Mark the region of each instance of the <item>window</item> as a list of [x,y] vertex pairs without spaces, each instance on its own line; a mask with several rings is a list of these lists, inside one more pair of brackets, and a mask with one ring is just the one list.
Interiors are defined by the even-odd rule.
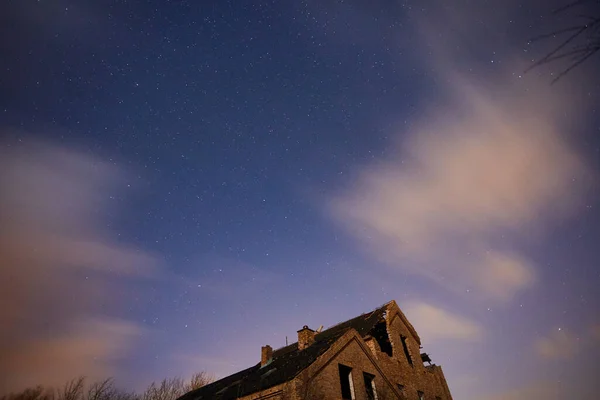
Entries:
[[420,391],[416,392],[418,393],[418,396],[419,400],[424,400],[424,392]]
[[339,372],[341,388],[342,399],[347,400],[353,400],[355,399],[353,383],[352,376],[352,368],[341,364],[339,364]]
[[368,400],[377,400],[377,395],[375,383],[375,376],[371,374],[364,372],[366,373],[363,373],[365,388]]
[[386,353],[388,356],[392,357],[392,346],[389,339],[388,335],[385,321],[381,321],[377,323],[371,333],[377,342],[382,352]]
[[436,396],[435,399],[437,400],[441,400],[441,397],[440,396]]
[[405,356],[408,362],[411,366],[413,366],[413,362],[408,349],[407,343],[407,339],[405,336],[401,335],[401,340]]
[[397,384],[397,387],[400,394],[400,399],[406,399],[406,395],[405,386],[402,384]]

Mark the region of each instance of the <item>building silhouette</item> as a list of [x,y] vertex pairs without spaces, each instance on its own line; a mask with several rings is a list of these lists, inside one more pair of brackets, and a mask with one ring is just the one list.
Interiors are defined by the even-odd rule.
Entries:
[[183,395],[179,400],[204,400],[208,399],[225,400],[235,399],[254,400],[262,399],[277,400],[381,400],[396,399],[419,400],[451,400],[452,398],[441,367],[431,363],[430,357],[425,353],[421,353],[421,341],[417,333],[393,299],[377,309],[331,327],[325,330],[313,330],[306,326],[299,330],[297,342],[275,350],[268,345],[261,348],[261,361],[253,366]]

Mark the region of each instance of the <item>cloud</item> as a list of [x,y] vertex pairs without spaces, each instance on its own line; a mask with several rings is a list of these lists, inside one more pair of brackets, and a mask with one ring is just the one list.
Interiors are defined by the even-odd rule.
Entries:
[[600,324],[596,324],[598,325],[593,326],[590,331],[591,331],[591,337],[592,337],[594,341],[600,342]]
[[533,268],[528,261],[517,255],[506,252],[487,251],[482,256],[480,265],[471,265],[469,270],[473,271],[474,284],[489,296],[496,299],[508,300],[514,296],[518,290],[532,285],[535,281],[535,277]]
[[409,131],[399,131],[384,160],[360,168],[351,186],[333,196],[329,204],[330,214],[380,260],[396,268],[421,276],[458,292],[469,291],[489,300],[508,301],[522,290],[532,286],[537,278],[536,270],[526,255],[518,248],[521,243],[541,234],[552,224],[570,216],[577,207],[580,195],[589,175],[583,161],[566,138],[572,131],[573,102],[567,94],[548,92],[547,83],[540,84],[533,79],[525,80],[501,71],[489,79],[481,80],[451,70],[442,74],[444,95],[422,115]]
[[125,354],[141,331],[137,325],[109,316],[119,305],[119,285],[125,279],[133,280],[154,275],[157,265],[154,257],[139,250],[118,245],[110,239],[104,218],[109,210],[109,194],[125,176],[121,171],[87,155],[42,143],[17,144],[6,142],[0,150],[0,293],[0,354],[0,387],[5,390],[17,390],[27,385],[38,384],[57,385],[82,373],[93,379],[111,374],[118,358]]
[[559,358],[571,358],[580,350],[581,344],[580,338],[563,329],[555,329],[549,336],[538,339],[535,343],[535,348],[538,354],[543,357],[552,359]]
[[97,320],[83,320],[79,321],[63,333],[54,337],[46,337],[40,336],[31,338],[25,343],[18,343],[18,351],[8,351],[5,355],[3,364],[9,365],[12,371],[21,371],[9,375],[11,379],[9,388],[21,388],[39,384],[58,385],[66,382],[82,374],[93,378],[99,378],[111,376],[114,372],[112,362],[118,361],[120,355],[128,350],[132,342],[142,333],[140,328],[134,324],[119,320],[99,319]]
[[487,400],[517,400],[527,398],[532,399],[562,400],[560,399],[568,398],[567,392],[560,383],[551,381],[542,381],[540,382],[536,382],[517,388],[510,389],[504,392],[480,397],[480,399]]
[[571,359],[585,349],[596,346],[600,338],[600,327],[595,324],[579,334],[574,333],[562,328],[556,328],[546,336],[538,338],[534,343],[534,348],[536,352],[540,357],[548,359]]
[[414,302],[408,304],[404,309],[407,316],[423,338],[429,343],[433,342],[440,339],[463,340],[469,341],[480,340],[483,335],[483,328],[475,322],[447,311],[443,309],[433,305],[421,302]]

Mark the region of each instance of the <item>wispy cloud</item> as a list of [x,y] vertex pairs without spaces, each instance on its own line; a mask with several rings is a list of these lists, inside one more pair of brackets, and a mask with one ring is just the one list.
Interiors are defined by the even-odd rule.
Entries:
[[418,328],[420,335],[429,343],[442,339],[473,341],[480,340],[483,336],[483,329],[480,325],[473,321],[464,317],[455,314],[436,306],[422,302],[414,302],[402,307],[413,325]]
[[559,382],[547,381],[541,381],[539,382],[534,382],[521,387],[508,389],[507,391],[482,397],[483,400],[514,400],[526,398],[533,399],[542,399],[555,400],[564,399],[567,394],[564,387]]
[[600,326],[594,325],[581,332],[573,332],[564,328],[555,328],[548,334],[537,339],[534,343],[534,348],[536,352],[540,357],[548,359],[570,359],[574,357],[582,351],[598,345],[600,340]]
[[137,249],[124,247],[113,242],[102,217],[109,207],[109,194],[123,177],[123,172],[89,156],[47,144],[35,143],[23,144],[3,143],[0,153],[0,302],[0,351],[3,355],[0,361],[0,387],[8,391],[32,384],[59,384],[80,374],[95,378],[112,374],[115,360],[125,354],[141,331],[140,327],[111,315],[118,304],[118,283],[127,277],[133,279],[154,274],[157,264],[155,258]]
[[591,328],[591,335],[593,339],[599,343],[600,343],[600,324],[597,324]]
[[571,358],[580,350],[581,342],[580,338],[564,329],[555,329],[550,335],[538,339],[535,343],[535,349],[540,356],[547,358]]
[[[5,352],[2,363],[3,378],[7,380],[2,383],[3,390],[16,389],[41,384],[52,386],[58,386],[78,376],[83,375],[97,379],[113,376],[115,363],[129,350],[132,344],[143,332],[139,326],[123,320],[103,318],[90,319],[78,318],[74,321],[62,321],[61,333],[55,335],[48,333],[32,335],[28,332],[28,339],[16,343],[18,347]],[[47,331],[51,331],[57,321],[52,321]]]
[[[484,79],[461,73],[455,59],[446,60],[442,54],[434,57],[440,78],[442,96],[406,131],[399,131],[385,158],[359,170],[352,185],[334,196],[328,207],[334,218],[371,251],[374,256],[394,267],[423,277],[458,292],[470,292],[490,300],[504,302],[535,283],[538,275],[532,262],[518,245],[545,231],[548,226],[570,215],[576,208],[588,175],[583,161],[567,139],[572,132],[575,101],[565,92],[549,92],[547,81],[537,82],[534,76],[522,79],[510,72],[521,69],[519,62],[502,68]],[[445,42],[453,40],[445,36]]]
[[374,166],[367,166],[358,178],[356,185],[332,201],[331,210],[336,218],[371,249],[377,257],[395,266],[462,290],[474,289],[486,297],[501,300],[508,300],[521,289],[531,286],[535,281],[535,271],[525,255],[496,246],[504,235],[523,239],[523,230],[531,232],[549,219],[558,218],[571,209],[579,181],[586,174],[583,164],[562,138],[551,115],[540,114],[518,101],[512,103],[495,100],[493,95],[465,89],[455,100],[454,104],[437,110],[421,127],[405,134],[399,150],[391,157]]

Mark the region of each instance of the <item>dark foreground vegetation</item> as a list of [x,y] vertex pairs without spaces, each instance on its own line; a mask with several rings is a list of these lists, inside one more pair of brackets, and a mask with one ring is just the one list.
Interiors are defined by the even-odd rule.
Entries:
[[85,377],[76,378],[66,383],[62,387],[58,388],[39,386],[26,389],[20,392],[1,395],[0,400],[174,400],[189,391],[196,389],[214,381],[214,377],[204,372],[198,372],[188,381],[179,378],[165,379],[158,383],[154,382],[147,387],[142,393],[138,393],[121,389],[116,386],[112,378],[97,382],[87,382]]

